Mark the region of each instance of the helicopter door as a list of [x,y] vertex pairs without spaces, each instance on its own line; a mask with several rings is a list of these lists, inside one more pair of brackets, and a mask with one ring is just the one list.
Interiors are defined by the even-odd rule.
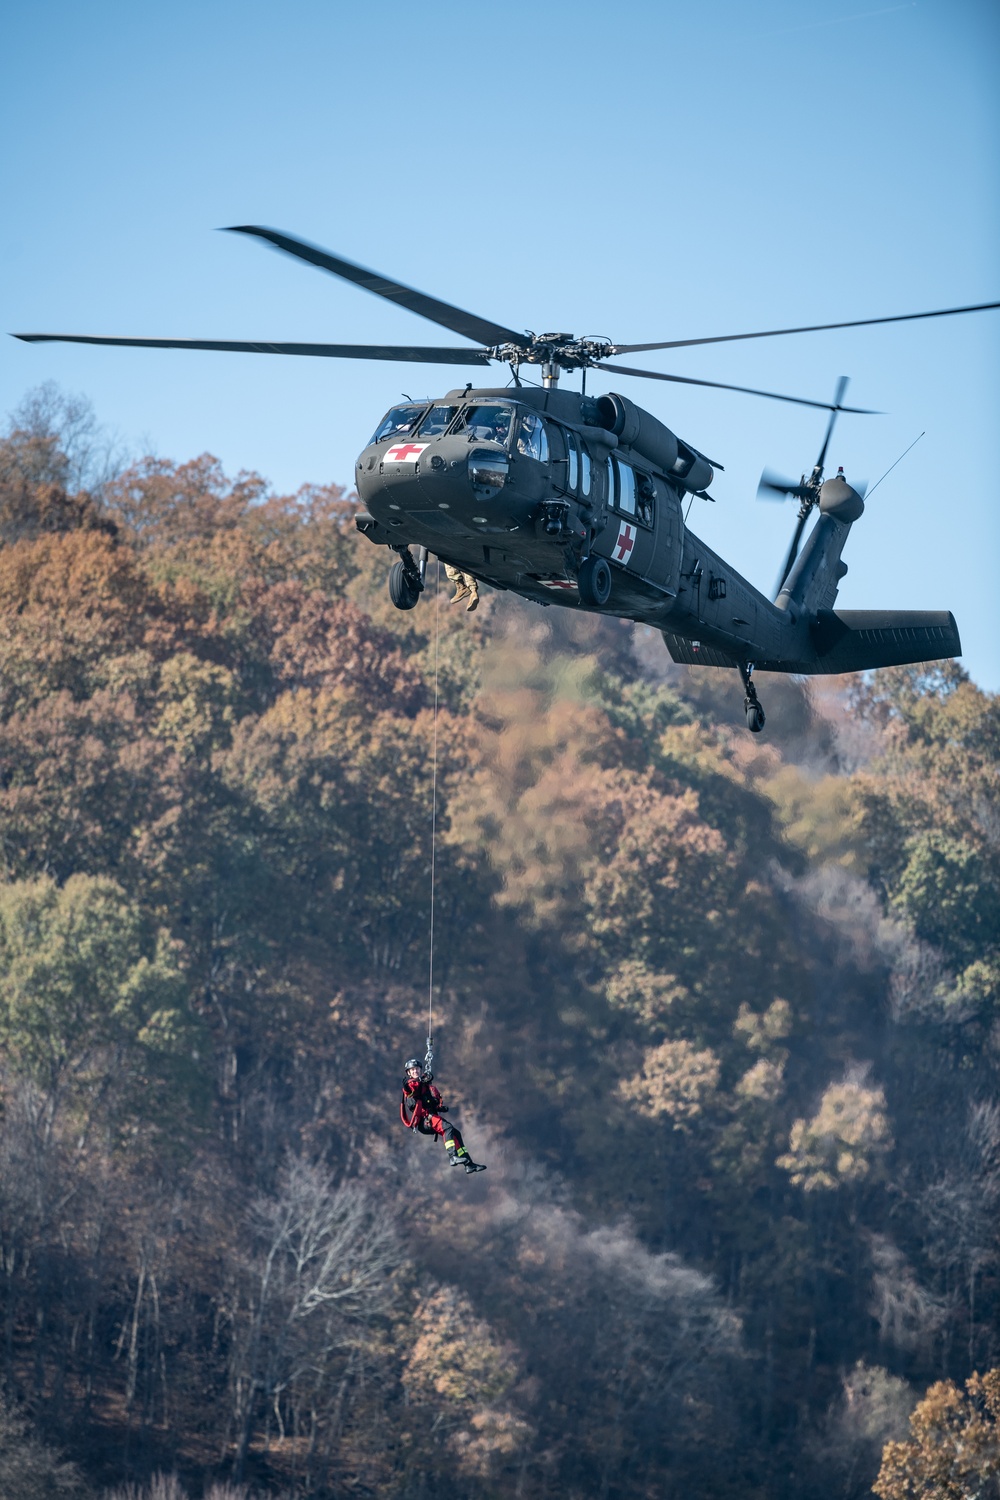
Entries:
[[608,497],[607,523],[595,541],[592,551],[643,577],[648,575],[653,560],[655,533],[656,492],[650,476],[615,456],[608,456],[605,472]]
[[658,476],[655,481],[655,496],[656,516],[654,550],[649,579],[671,593],[676,594],[679,587],[679,577],[683,546],[683,526],[681,501],[676,492]]
[[532,501],[548,498],[552,481],[552,471],[550,467],[550,445],[547,426],[536,411],[528,409],[520,415],[514,452],[514,463],[516,467],[516,481],[519,491]]

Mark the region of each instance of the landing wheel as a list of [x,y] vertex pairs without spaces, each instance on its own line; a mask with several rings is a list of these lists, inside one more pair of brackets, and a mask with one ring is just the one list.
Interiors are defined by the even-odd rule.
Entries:
[[753,663],[739,663],[739,670],[745,693],[744,704],[747,726],[751,733],[758,734],[763,730],[765,723],[765,715],[752,679]]
[[747,728],[753,733],[758,734],[763,730],[765,723],[765,715],[760,703],[756,702],[748,705],[746,712]]
[[589,556],[580,566],[577,579],[578,588],[581,601],[587,605],[602,607],[607,603],[611,593],[612,581],[611,571],[608,563],[603,557]]
[[420,591],[419,586],[415,585],[405,563],[401,560],[395,563],[390,570],[388,581],[389,594],[392,603],[398,610],[411,610],[418,602]]

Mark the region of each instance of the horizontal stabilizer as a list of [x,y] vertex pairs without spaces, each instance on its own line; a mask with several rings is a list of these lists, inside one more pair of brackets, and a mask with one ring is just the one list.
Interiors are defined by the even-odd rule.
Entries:
[[715,648],[701,642],[696,642],[664,630],[661,633],[673,662],[680,664],[735,668],[737,663],[734,658]]
[[[769,658],[760,644],[747,643],[745,661],[754,661],[757,671],[804,675],[823,674],[835,675],[960,656],[961,643],[955,619],[949,611],[846,611],[819,610],[811,627],[808,640],[797,634],[785,655]],[[660,632],[674,663],[735,669],[739,659],[716,646],[664,630]]]
[[836,674],[950,658],[961,655],[961,644],[955,617],[948,611],[823,611],[818,613],[812,632],[819,660],[811,670],[827,674]]

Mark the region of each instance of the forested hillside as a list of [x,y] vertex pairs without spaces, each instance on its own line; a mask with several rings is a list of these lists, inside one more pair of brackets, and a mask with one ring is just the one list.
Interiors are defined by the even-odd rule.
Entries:
[[[1000,1365],[1000,705],[950,663],[813,686],[770,679],[765,739],[746,734],[736,676],[672,666],[657,634],[492,593],[473,616],[430,591],[408,615],[388,605],[386,554],[355,534],[350,497],[335,485],[278,497],[255,474],[228,478],[213,459],[147,460],[113,478],[80,459],[78,433],[50,406],[14,420],[0,450],[0,1493],[92,1495],[172,1470],[191,1497],[229,1480],[265,1495],[429,1497],[861,1497],[928,1386]],[[422,1051],[426,1029],[435,677],[439,688],[436,883],[436,1073],[485,1175],[449,1171],[440,1145],[400,1129],[397,1102],[403,1059]]]

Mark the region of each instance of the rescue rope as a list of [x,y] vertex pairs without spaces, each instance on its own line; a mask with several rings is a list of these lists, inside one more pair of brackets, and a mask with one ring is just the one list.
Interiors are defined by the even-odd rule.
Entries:
[[434,692],[432,758],[431,860],[430,881],[428,1006],[426,1049],[424,1061],[424,1071],[429,1074],[433,1072],[433,1017],[436,857],[437,768],[438,752],[438,721],[439,699],[438,658],[440,608],[440,559],[435,559],[435,591],[433,660]]

